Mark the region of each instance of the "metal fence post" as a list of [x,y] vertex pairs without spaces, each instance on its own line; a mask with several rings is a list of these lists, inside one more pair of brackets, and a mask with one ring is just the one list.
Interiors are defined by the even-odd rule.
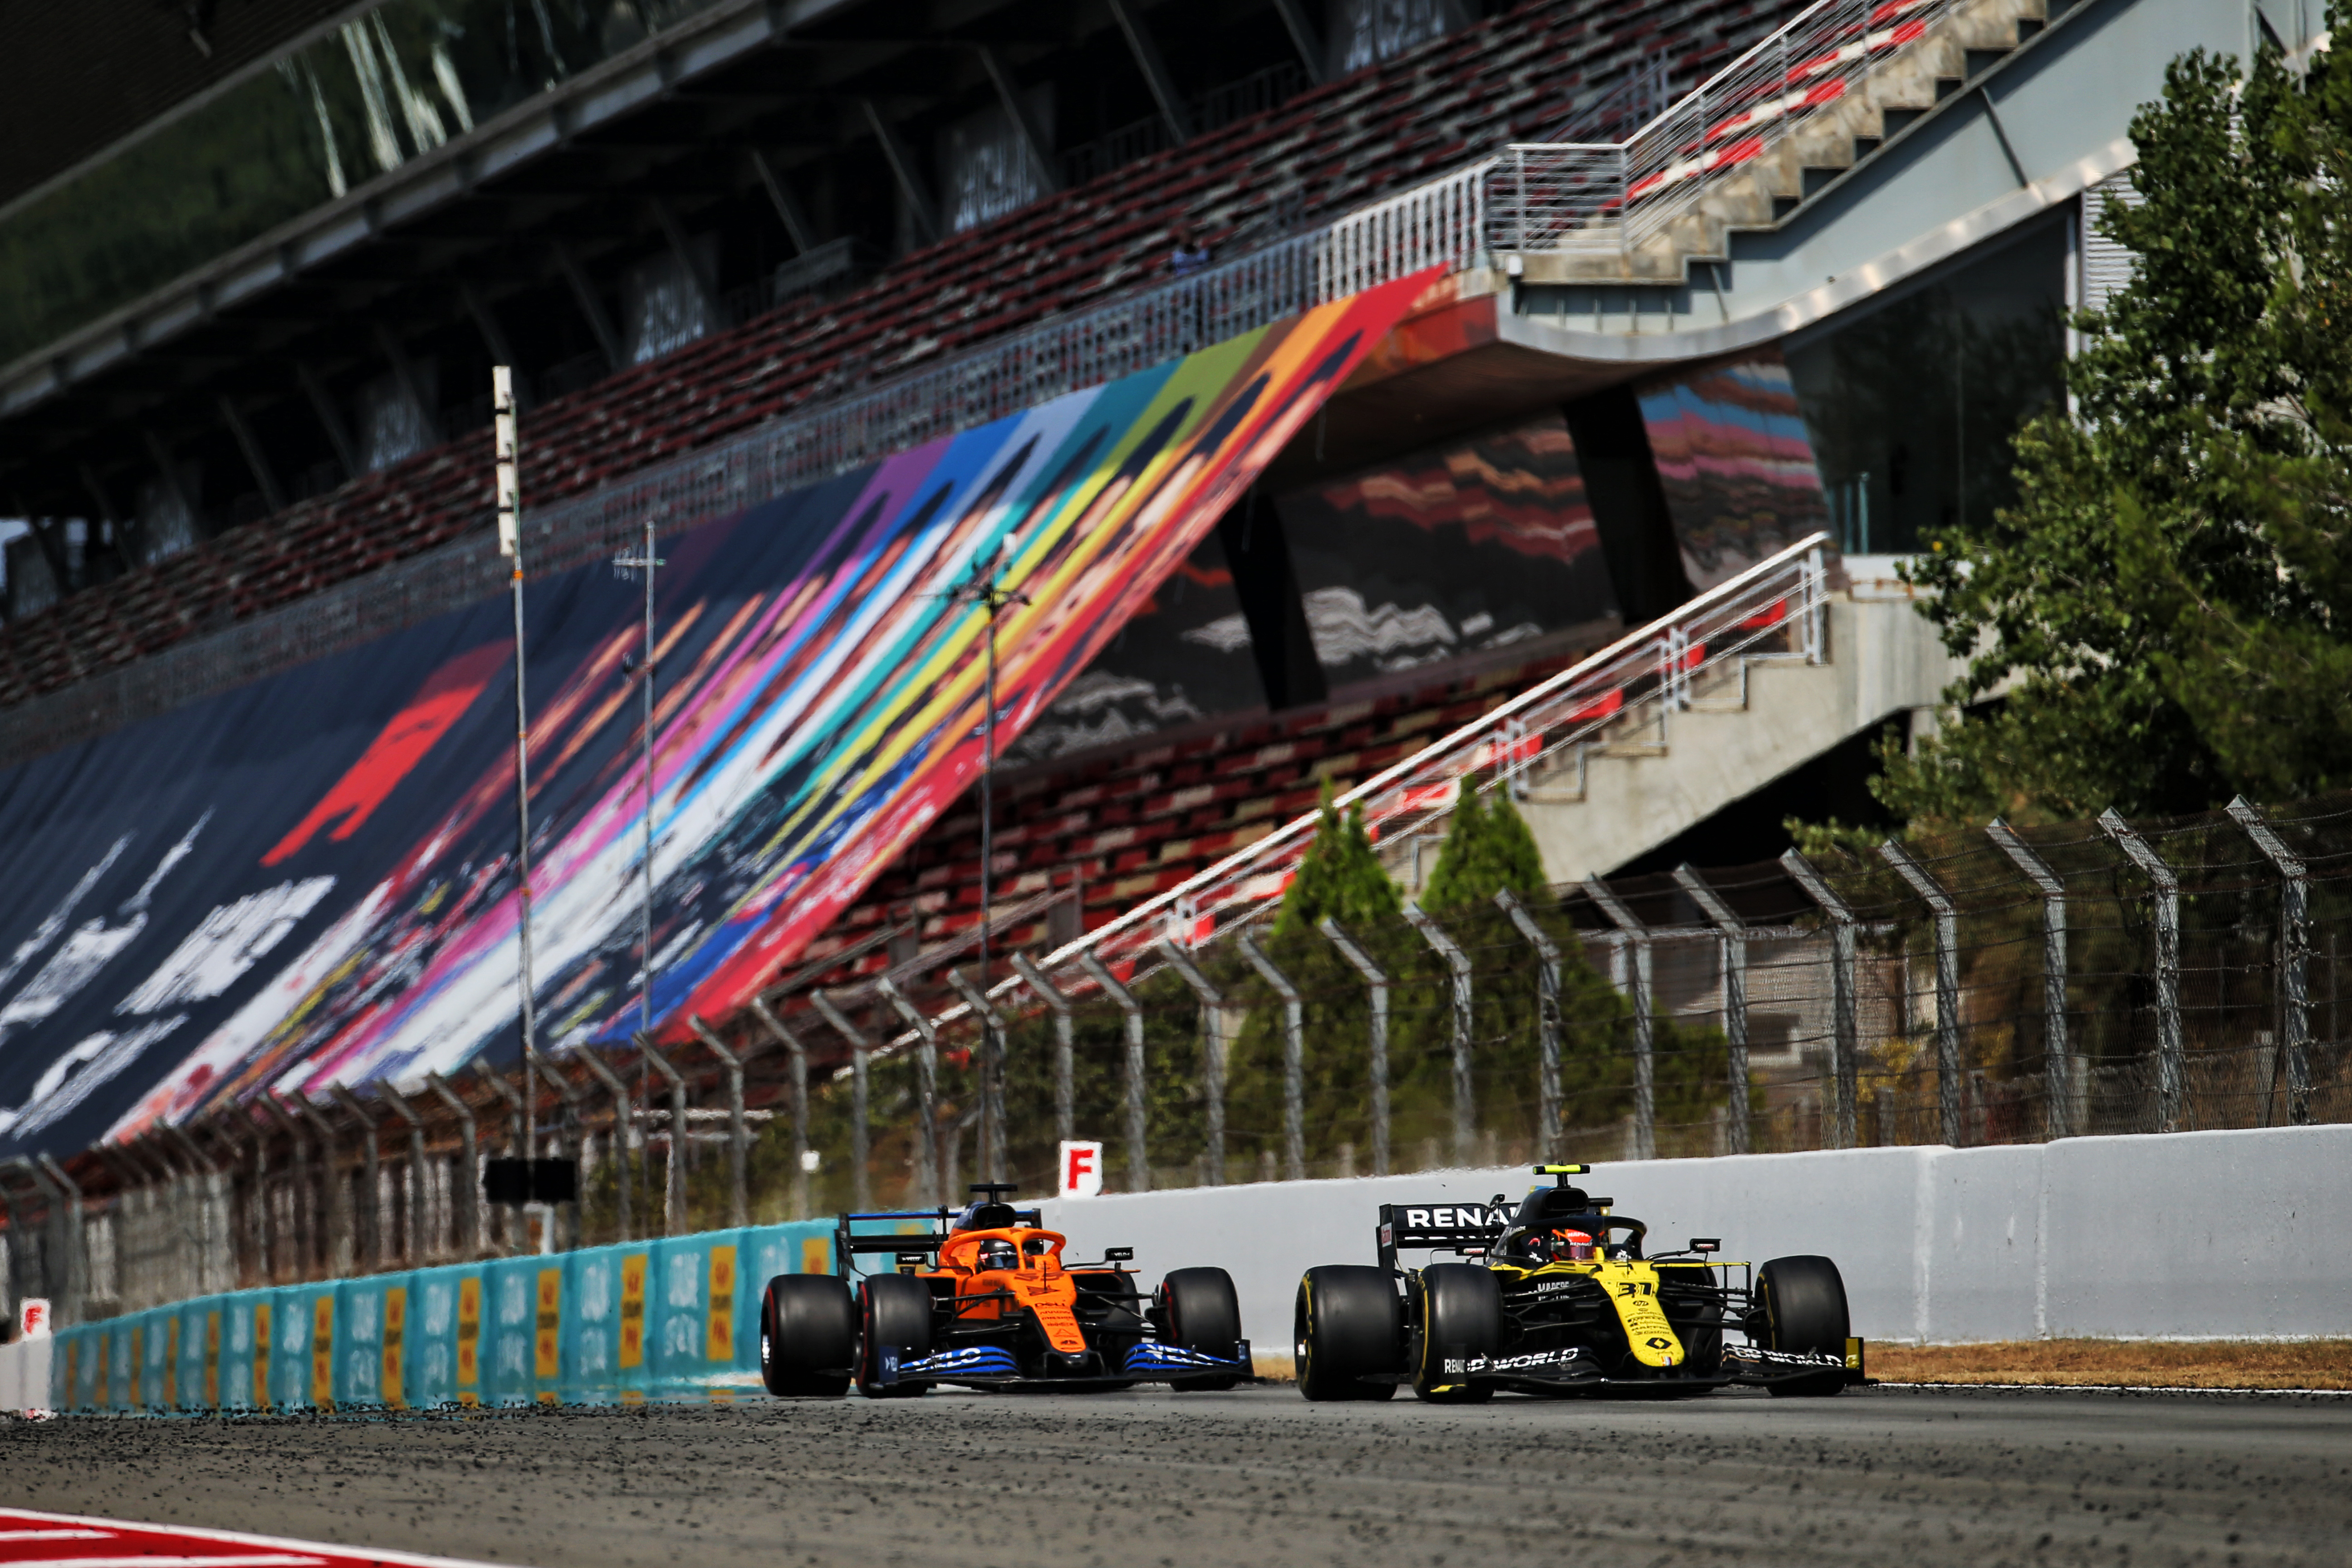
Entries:
[[387,1080],[377,1081],[378,1094],[406,1124],[408,1134],[406,1199],[404,1208],[403,1258],[407,1268],[420,1267],[425,1250],[424,1215],[427,1200],[426,1154],[424,1120],[411,1103]]
[[1331,918],[1327,917],[1319,922],[1319,930],[1367,981],[1370,1010],[1369,1068],[1373,1174],[1381,1177],[1390,1173],[1391,1139],[1388,1069],[1390,977],[1371,958],[1369,953]]
[[664,1237],[677,1237],[687,1230],[687,1205],[685,1145],[688,1128],[688,1082],[684,1075],[656,1048],[648,1034],[641,1030],[633,1037],[643,1057],[669,1082],[670,1089],[669,1139],[665,1186]]
[[688,1024],[720,1062],[728,1076],[730,1131],[730,1226],[739,1228],[749,1225],[748,1193],[748,1129],[744,1112],[745,1065],[751,1052],[750,1047],[740,1053],[730,1050],[699,1016],[688,1014]]
[[[478,1057],[474,1064],[478,1076],[504,1103],[508,1110],[506,1147],[509,1157],[527,1157],[522,1095],[520,1089],[503,1075],[492,1068],[487,1060]],[[491,1211],[496,1221],[494,1239],[499,1247],[511,1250],[514,1244],[513,1215],[502,1209]]]
[[298,1281],[307,1277],[314,1267],[318,1254],[316,1194],[310,1180],[304,1129],[279,1100],[274,1090],[265,1089],[257,1098],[271,1116],[278,1121],[289,1139],[290,1166],[290,1207],[294,1239],[293,1278]]
[[2098,819],[2098,824],[2150,881],[2155,902],[2158,1044],[2156,1098],[2157,1131],[2177,1131],[2181,1116],[2185,1077],[2185,1056],[2179,992],[2179,876],[2111,806]]
[[382,1208],[381,1154],[377,1137],[378,1122],[345,1083],[339,1081],[328,1085],[329,1095],[354,1116],[362,1131],[362,1181],[368,1198],[360,1214],[355,1252],[364,1248],[370,1270],[382,1271],[385,1266]]
[[329,1278],[341,1277],[353,1272],[355,1265],[354,1226],[349,1174],[339,1167],[339,1150],[335,1131],[324,1110],[304,1092],[298,1091],[292,1100],[302,1113],[317,1129],[326,1223],[326,1270]]
[[764,997],[755,995],[751,1001],[751,1011],[787,1049],[792,1130],[792,1220],[809,1218],[808,1067],[806,1051],[801,1040],[776,1016]]
[[426,1073],[425,1082],[458,1119],[462,1143],[463,1180],[452,1187],[452,1204],[457,1229],[457,1244],[461,1256],[471,1257],[481,1251],[482,1224],[482,1198],[477,1124],[471,1109],[450,1083],[438,1073]]
[[1454,1100],[1454,1154],[1457,1163],[1467,1165],[1473,1158],[1475,1112],[1475,1085],[1472,1068],[1473,1009],[1473,972],[1470,959],[1441,927],[1413,901],[1407,901],[1403,912],[1430,946],[1450,967],[1453,1010],[1452,1057]]
[[1561,1114],[1560,1055],[1562,959],[1559,947],[1513,891],[1507,889],[1496,891],[1495,900],[1538,953],[1538,1145],[1539,1159],[1548,1163],[1559,1157],[1562,1136]]
[[870,1043],[824,991],[813,989],[809,994],[813,1008],[851,1045],[852,1085],[851,1147],[853,1207],[862,1210],[872,1207],[868,1165],[869,1142]]
[[615,1177],[616,1239],[625,1243],[632,1239],[633,1210],[630,1174],[626,1158],[634,1119],[634,1100],[626,1083],[591,1050],[583,1047],[573,1053],[613,1100],[614,1120],[612,1136],[613,1163]]
[[[2250,802],[2239,795],[2226,808],[2231,818],[2243,829],[2281,876],[2280,908],[2280,1000],[2282,1041],[2288,1085],[2288,1120],[2295,1125],[2310,1121],[2308,963],[2309,960],[2307,868]],[[2266,1086],[2263,1123],[2268,1126],[2272,1089]]]
[[1179,974],[1198,997],[1198,1031],[1201,1042],[1201,1072],[1204,1114],[1204,1185],[1221,1185],[1225,1166],[1225,1052],[1221,1010],[1224,1005],[1223,995],[1183,950],[1164,938],[1155,944],[1155,950]]
[[1002,1182],[1009,1167],[1003,1089],[1006,1037],[1006,1021],[983,991],[961,970],[950,966],[946,973],[949,982],[980,1021],[982,1031],[982,1143],[980,1178],[982,1183]]
[[2075,1113],[2075,1099],[2082,1087],[2074,1081],[2073,1058],[2070,1052],[2066,992],[2068,967],[2065,885],[2042,858],[1998,816],[1987,827],[1988,836],[2034,886],[2043,900],[2043,983],[2045,1130],[2053,1140],[2085,1131]]
[[1076,1136],[1073,1079],[1074,1023],[1070,1001],[1026,954],[1015,952],[1010,962],[1029,986],[1053,1014],[1055,1042],[1053,1074],[1056,1141],[1068,1142]]
[[1930,910],[1934,922],[1934,957],[1937,1013],[1935,1033],[1938,1077],[1938,1100],[1941,1133],[1944,1143],[1958,1148],[1966,1142],[1959,1100],[1958,994],[1956,907],[1947,892],[1910,854],[1891,838],[1882,843],[1879,853]]
[[[227,1196],[231,1210],[232,1241],[232,1275],[227,1289],[239,1289],[245,1277],[242,1268],[236,1266],[237,1244],[234,1238],[238,1211],[236,1194],[236,1171],[241,1156],[240,1136],[250,1130],[249,1123],[240,1129],[228,1106],[216,1107],[207,1123],[226,1152]],[[257,1202],[248,1202],[243,1208],[244,1247],[254,1262],[254,1279],[257,1285],[267,1279],[266,1253],[262,1244],[261,1210]],[[253,1189],[257,1195],[260,1193],[259,1164],[257,1159]]]
[[558,1131],[558,1147],[562,1156],[574,1162],[575,1198],[571,1202],[568,1225],[560,1225],[555,1205],[549,1205],[548,1225],[562,1239],[551,1244],[554,1250],[569,1250],[578,1246],[582,1209],[578,1198],[577,1173],[584,1160],[584,1125],[580,1105],[585,1091],[574,1082],[535,1043],[526,1042],[526,1057],[536,1068],[541,1078],[555,1089],[562,1103],[562,1114]]
[[1749,1110],[1748,1017],[1747,989],[1748,939],[1745,921],[1692,866],[1685,862],[1672,873],[1676,883],[1718,931],[1729,1102],[1726,1153],[1743,1154],[1750,1152]]
[[1283,1074],[1285,1179],[1295,1181],[1306,1179],[1303,1064],[1303,997],[1293,984],[1262,950],[1246,926],[1237,932],[1236,940],[1245,958],[1281,999],[1284,1010]]
[[922,1131],[918,1143],[917,1203],[924,1207],[946,1201],[940,1191],[940,1162],[938,1135],[937,1047],[935,1027],[929,1018],[912,1004],[887,974],[876,980],[877,990],[916,1032],[919,1043],[915,1054],[918,1081],[918,1110]]
[[1631,990],[1635,1068],[1633,1158],[1644,1160],[1655,1158],[1654,1029],[1652,937],[1647,926],[1598,878],[1587,878],[1581,889],[1623,933],[1633,947],[1633,960]]
[[1781,866],[1830,921],[1832,942],[1832,1026],[1831,1095],[1833,1107],[1829,1141],[1834,1149],[1855,1146],[1858,1047],[1856,1007],[1857,993],[1857,922],[1852,910],[1810,862],[1792,847],[1780,858]]
[[1145,1142],[1147,1124],[1144,1086],[1145,1062],[1144,1022],[1140,1004],[1092,952],[1079,954],[1079,963],[1122,1012],[1125,1033],[1124,1080],[1130,1191],[1142,1192],[1150,1190],[1150,1170]]

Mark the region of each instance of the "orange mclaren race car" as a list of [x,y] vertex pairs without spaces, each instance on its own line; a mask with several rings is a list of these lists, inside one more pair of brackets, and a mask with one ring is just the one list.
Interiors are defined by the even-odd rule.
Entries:
[[[1130,1248],[1110,1248],[1101,1262],[1065,1262],[1066,1237],[1041,1227],[1039,1210],[1017,1210],[1005,1201],[1010,1184],[979,1184],[979,1198],[959,1213],[946,1209],[842,1215],[836,1228],[835,1275],[782,1275],[770,1280],[762,1297],[760,1347],[763,1382],[775,1395],[843,1396],[853,1380],[867,1397],[919,1396],[936,1384],[1085,1391],[1125,1388],[1140,1382],[1167,1382],[1179,1390],[1225,1390],[1251,1373],[1251,1349],[1241,1334],[1237,1293],[1226,1271],[1215,1268],[1176,1268],[1149,1295],[1138,1289]],[[889,1254],[896,1271],[865,1273],[858,1258]]]

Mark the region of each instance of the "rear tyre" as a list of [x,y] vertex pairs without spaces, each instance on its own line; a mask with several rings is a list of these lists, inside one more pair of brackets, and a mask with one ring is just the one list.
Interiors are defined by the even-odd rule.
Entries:
[[900,1398],[919,1396],[928,1391],[929,1382],[906,1378],[887,1384],[880,1380],[885,1351],[894,1352],[900,1365],[930,1354],[932,1344],[932,1297],[923,1280],[909,1275],[884,1274],[868,1277],[862,1284],[862,1343],[857,1365],[859,1391],[869,1398]]
[[1493,1385],[1465,1381],[1462,1363],[1496,1354],[1502,1336],[1502,1306],[1499,1288],[1491,1270],[1474,1264],[1436,1264],[1423,1269],[1418,1283],[1421,1334],[1412,1369],[1414,1393],[1422,1401],[1435,1403],[1482,1403],[1493,1397]]
[[1307,1270],[1298,1289],[1295,1312],[1295,1365],[1300,1392],[1308,1401],[1386,1400],[1395,1395],[1395,1383],[1363,1381],[1368,1374],[1392,1374],[1403,1369],[1402,1302],[1387,1271],[1367,1266],[1325,1266]]
[[772,1278],[763,1292],[760,1325],[760,1362],[763,1384],[772,1396],[841,1397],[846,1393],[857,1352],[858,1313],[846,1281],[830,1275],[787,1275]]
[[[1174,1270],[1165,1277],[1159,1294],[1169,1342],[1181,1348],[1228,1359],[1238,1357],[1241,1334],[1237,1291],[1228,1272],[1219,1268],[1192,1268]],[[1240,1380],[1236,1373],[1173,1380],[1171,1386],[1174,1391],[1223,1391],[1234,1388]]]
[[[1848,1305],[1840,1273],[1831,1258],[1818,1256],[1797,1256],[1769,1260],[1759,1269],[1757,1290],[1769,1348],[1785,1352],[1844,1355],[1850,1327]],[[1828,1372],[1821,1375],[1768,1385],[1773,1396],[1835,1396],[1846,1384],[1843,1372]]]

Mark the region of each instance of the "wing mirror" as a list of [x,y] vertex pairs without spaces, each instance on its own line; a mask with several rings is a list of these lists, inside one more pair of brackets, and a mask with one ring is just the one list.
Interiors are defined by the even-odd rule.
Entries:
[[1132,1247],[1107,1248],[1104,1256],[1107,1261],[1116,1263],[1131,1262],[1136,1255]]

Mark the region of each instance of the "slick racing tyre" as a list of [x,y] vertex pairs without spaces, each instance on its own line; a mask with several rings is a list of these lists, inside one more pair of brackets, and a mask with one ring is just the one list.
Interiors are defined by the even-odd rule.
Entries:
[[857,1353],[858,1310],[846,1281],[831,1275],[786,1275],[771,1279],[762,1296],[760,1322],[760,1363],[763,1384],[771,1395],[838,1397],[845,1394]]
[[[1763,1315],[1768,1348],[1785,1352],[1821,1352],[1843,1357],[1850,1324],[1847,1300],[1836,1265],[1825,1256],[1796,1256],[1769,1260],[1758,1272],[1757,1296]],[[1845,1384],[1843,1372],[1830,1372],[1818,1376],[1769,1385],[1774,1396],[1824,1396],[1838,1394]]]
[[1297,1291],[1295,1316],[1295,1363],[1299,1391],[1308,1401],[1386,1400],[1395,1395],[1395,1383],[1365,1381],[1367,1374],[1391,1374],[1403,1370],[1402,1303],[1388,1272],[1367,1266],[1324,1266],[1307,1270]]
[[886,1351],[893,1353],[900,1366],[931,1353],[933,1309],[931,1294],[922,1280],[911,1275],[884,1274],[867,1277],[862,1284],[862,1342],[858,1363],[858,1390],[869,1398],[917,1397],[928,1391],[929,1383],[917,1379],[903,1379],[887,1384],[881,1381]]
[[1434,1264],[1422,1270],[1418,1282],[1420,1333],[1412,1371],[1414,1394],[1423,1401],[1437,1403],[1478,1403],[1492,1398],[1493,1385],[1465,1381],[1463,1363],[1496,1354],[1502,1337],[1502,1304],[1499,1288],[1490,1269],[1469,1264]]
[[[1181,1348],[1227,1359],[1238,1356],[1241,1335],[1237,1291],[1228,1273],[1221,1268],[1187,1268],[1169,1272],[1159,1290],[1169,1342]],[[1235,1386],[1240,1378],[1236,1375],[1215,1375],[1174,1380],[1170,1386],[1176,1391],[1225,1391]]]

